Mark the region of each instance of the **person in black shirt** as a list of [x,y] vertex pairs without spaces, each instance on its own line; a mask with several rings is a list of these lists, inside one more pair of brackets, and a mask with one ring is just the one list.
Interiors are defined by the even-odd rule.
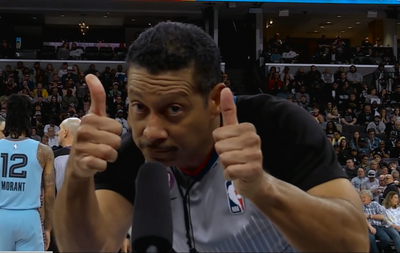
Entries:
[[399,190],[396,184],[394,183],[393,176],[389,174],[386,174],[384,178],[386,186],[386,187],[384,191],[382,196],[382,200],[385,199],[386,195],[390,192],[392,191],[396,192],[397,195],[399,195]]
[[[360,199],[337,160],[333,150],[322,129],[305,110],[287,101],[266,94],[233,97],[231,91],[220,82],[220,56],[218,48],[211,37],[194,25],[171,22],[162,22],[142,33],[132,45],[128,54],[129,69],[128,73],[129,121],[132,131],[121,137],[121,124],[105,116],[106,98],[103,86],[95,76],[89,74],[86,79],[92,99],[90,113],[83,118],[70,154],[65,181],[56,201],[54,222],[56,238],[62,251],[118,251],[131,224],[135,192],[135,181],[140,166],[146,161],[157,161],[163,163],[174,178],[192,179],[198,192],[191,192],[189,199],[192,219],[183,219],[181,196],[171,202],[174,225],[174,249],[179,252],[186,251],[197,252],[196,247],[218,251],[212,244],[240,252],[253,248],[257,251],[332,251],[367,252],[369,247],[366,227]],[[231,199],[236,199],[235,209],[227,209],[227,193]],[[198,224],[185,229],[194,230],[193,234],[185,230],[182,220]],[[181,183],[170,183],[171,194],[176,194]],[[198,236],[205,229],[211,233],[221,232],[217,235]],[[245,234],[248,228],[253,232],[251,238]],[[227,244],[226,238],[231,238],[231,245]],[[221,224],[220,220],[233,222]],[[201,181],[194,180],[201,175]],[[206,166],[210,162],[216,166]],[[208,188],[216,190],[211,193]],[[96,184],[93,177],[96,173]]]

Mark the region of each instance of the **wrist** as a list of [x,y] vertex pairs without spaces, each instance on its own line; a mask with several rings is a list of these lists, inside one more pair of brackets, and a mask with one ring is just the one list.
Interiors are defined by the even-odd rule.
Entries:
[[95,173],[92,172],[94,171],[88,171],[86,174],[85,172],[81,173],[76,169],[74,169],[70,167],[70,168],[67,168],[67,170],[69,169],[70,173],[68,173],[68,179],[70,182],[77,183],[83,183],[91,180],[93,177]]
[[265,205],[266,202],[270,206],[278,206],[280,205],[279,196],[279,192],[277,189],[278,180],[272,176],[265,172],[263,174],[262,181],[261,179],[259,190],[256,190],[254,194],[250,199],[256,206]]

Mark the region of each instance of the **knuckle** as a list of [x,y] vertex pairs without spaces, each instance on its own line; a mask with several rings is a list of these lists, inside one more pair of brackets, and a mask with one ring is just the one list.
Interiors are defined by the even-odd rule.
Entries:
[[251,133],[246,136],[246,140],[247,140],[249,144],[259,147],[258,146],[262,145],[261,144],[261,140],[259,136],[255,133]]
[[257,151],[252,151],[248,152],[245,154],[247,162],[248,161],[260,161],[258,160],[262,159],[262,154],[261,150]]
[[226,163],[229,159],[228,155],[229,157],[229,154],[227,153],[222,153],[220,154],[219,155],[219,159],[222,164],[226,164]]
[[[80,144],[82,143],[77,142],[77,143],[73,145],[74,150],[75,150],[74,154],[78,154],[81,155],[87,152],[87,148],[86,150],[85,145]],[[76,158],[76,155],[75,156]]]
[[221,132],[219,128],[215,129],[212,133],[213,137],[215,140],[219,140],[220,138],[220,132]]
[[120,147],[121,143],[121,138],[119,136],[115,135],[115,137],[114,135],[112,139],[111,137],[110,143],[109,145],[114,149],[118,149]]
[[254,131],[255,133],[255,129],[256,130],[254,125],[250,123],[246,122],[244,123],[241,124],[241,125],[244,131]]
[[81,120],[81,125],[91,124],[93,123],[93,119],[96,115],[90,113],[85,115],[84,115]]
[[89,134],[93,133],[93,127],[90,126],[86,124],[81,124],[83,125],[80,125],[77,131],[77,139],[80,140],[83,138],[86,138]]
[[85,156],[81,161],[83,166],[81,167],[91,170],[99,170],[103,169],[101,165],[100,167],[96,157],[92,156]]
[[219,155],[219,156],[223,155],[221,154],[222,150],[222,143],[220,142],[216,142],[214,145],[215,150]]

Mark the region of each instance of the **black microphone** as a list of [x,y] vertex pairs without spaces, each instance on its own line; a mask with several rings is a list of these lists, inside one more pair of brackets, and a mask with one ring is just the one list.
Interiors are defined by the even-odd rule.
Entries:
[[162,164],[154,162],[148,162],[141,166],[138,173],[136,181],[136,190],[134,206],[134,212],[132,228],[132,250],[139,253],[152,252],[170,252],[172,249],[173,227],[172,222],[172,214],[167,169]]

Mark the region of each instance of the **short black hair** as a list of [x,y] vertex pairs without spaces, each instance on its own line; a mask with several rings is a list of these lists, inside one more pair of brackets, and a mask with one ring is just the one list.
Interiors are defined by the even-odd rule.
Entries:
[[220,82],[221,76],[221,68],[220,66],[221,60],[219,48],[211,37],[199,27],[192,24],[188,24],[176,22],[160,22],[155,26],[144,31],[133,43],[130,47],[127,58],[126,63],[144,68],[152,74],[156,75],[165,71],[175,71],[187,68],[193,65],[194,71],[193,76],[195,88],[193,89],[201,94],[207,96],[212,88],[214,88]]
[[30,137],[31,129],[31,114],[33,107],[31,100],[25,95],[16,94],[12,94],[7,101],[7,106],[6,123],[4,131],[6,136],[13,138],[19,138],[24,133],[26,137]]

